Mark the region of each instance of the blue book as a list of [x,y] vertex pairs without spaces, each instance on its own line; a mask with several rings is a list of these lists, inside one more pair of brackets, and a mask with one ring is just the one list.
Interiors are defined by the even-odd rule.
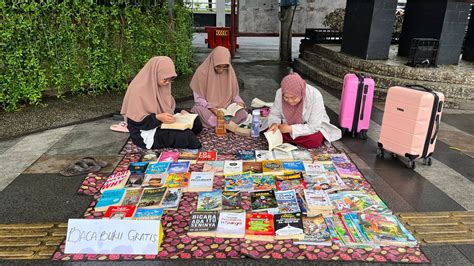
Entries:
[[115,206],[119,205],[122,198],[125,193],[126,189],[124,188],[119,188],[121,189],[117,189],[107,190],[102,192],[102,196],[99,199],[95,207],[96,212],[97,211],[104,211],[110,206]]
[[138,208],[135,213],[134,215],[134,219],[149,220],[160,220],[163,214],[163,210],[162,208],[146,209],[142,208]]
[[151,163],[149,164],[145,173],[146,174],[156,174],[163,173],[167,172],[167,170],[170,164],[170,162],[157,162],[155,163]]
[[134,172],[135,173],[145,173],[146,170],[149,163],[150,162],[134,162],[130,164],[129,169],[133,175]]
[[169,174],[174,173],[187,173],[190,166],[190,162],[188,161],[183,161],[181,162],[171,162],[168,168],[168,172]]
[[255,152],[252,150],[241,150],[236,153],[237,160],[250,161],[255,161],[256,159]]
[[284,170],[288,170],[297,172],[301,172],[305,171],[304,164],[300,161],[284,161],[282,163]]

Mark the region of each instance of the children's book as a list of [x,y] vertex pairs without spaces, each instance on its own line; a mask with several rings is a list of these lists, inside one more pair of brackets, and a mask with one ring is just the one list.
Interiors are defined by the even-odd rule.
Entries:
[[295,150],[291,151],[294,160],[297,160],[305,162],[312,162],[313,160],[310,151],[306,150]]
[[285,161],[287,162],[282,162],[282,163],[284,170],[296,172],[304,172],[305,170],[305,168],[303,162],[299,161]]
[[334,165],[336,168],[338,175],[344,178],[354,178],[358,179],[362,176],[355,165],[351,162],[346,162],[344,163],[334,163]]
[[330,154],[331,160],[334,163],[344,163],[351,162],[350,160],[345,154],[341,153],[342,154]]
[[302,173],[298,172],[296,173],[286,173],[282,175],[276,175],[276,180],[282,181],[285,180],[289,180],[302,179],[303,177]]
[[247,213],[246,215],[245,238],[250,240],[265,241],[273,241],[275,232],[273,214],[261,213]]
[[219,212],[215,211],[207,211],[205,212],[195,212],[191,213],[191,216],[189,226],[188,235],[192,237],[204,236],[211,237],[215,236],[219,218]]
[[182,161],[180,162],[171,162],[169,166],[167,171],[169,174],[176,173],[184,173],[188,172],[190,164],[190,162],[188,161]]
[[293,150],[299,149],[295,146],[291,144],[287,143],[283,143],[283,136],[280,130],[273,131],[275,132],[269,131],[265,132],[264,135],[266,137],[269,147],[269,151],[278,150],[286,152],[290,152]]
[[198,154],[197,161],[216,161],[217,159],[217,151],[200,151]]
[[236,112],[244,108],[236,103],[232,103],[226,108],[219,108],[220,111],[223,111],[225,116],[235,116]]
[[187,192],[195,192],[212,191],[213,186],[214,174],[213,172],[191,172],[188,188]]
[[158,161],[161,162],[177,162],[179,158],[179,152],[175,151],[162,151]]
[[368,212],[387,213],[391,212],[383,201],[376,195],[372,195],[357,191],[341,191],[343,192],[333,193],[329,194],[329,198],[336,209],[342,212]]
[[107,190],[123,188],[127,182],[130,175],[130,171],[126,170],[128,171],[119,171],[109,176],[105,183],[104,184],[101,189],[102,192]]
[[154,152],[147,152],[149,153],[145,153],[141,158],[140,161],[145,162],[156,162],[158,159],[158,157],[156,153]]
[[314,217],[302,217],[303,222],[304,236],[303,240],[298,242],[294,242],[294,244],[313,245],[332,246],[331,235],[325,221],[324,217],[322,215],[318,215]]
[[134,206],[138,204],[140,200],[142,193],[143,189],[141,188],[127,188],[121,202],[121,206]]
[[215,191],[207,192],[199,192],[198,197],[197,211],[218,211],[222,209],[222,190],[213,190]]
[[149,163],[149,164],[145,172],[145,175],[151,175],[156,174],[163,173],[167,172],[170,162],[156,162],[152,163]]
[[286,190],[291,190],[293,189],[297,191],[301,191],[304,189],[306,189],[306,183],[301,179],[295,179],[291,180],[285,180],[281,181],[277,180],[276,185],[277,190],[281,191]]
[[370,213],[360,213],[359,215],[360,219],[359,219],[361,227],[366,236],[372,241],[377,244],[384,246],[404,246],[413,247],[417,245],[417,240],[413,236],[399,221],[396,216],[388,214]]
[[161,203],[161,207],[165,210],[177,210],[182,196],[182,188],[168,188],[164,197]]
[[143,173],[131,173],[130,177],[129,177],[127,182],[125,186],[127,188],[137,188],[141,187],[144,181],[144,178],[145,174]]
[[243,170],[243,161],[241,160],[226,160],[224,163],[224,170],[223,168],[224,174],[241,173]]
[[331,155],[329,154],[314,154],[312,157],[314,161],[324,162],[325,161],[330,161],[328,162],[332,161],[331,159]]
[[240,191],[223,191],[222,194],[222,209],[226,211],[237,211],[242,210],[242,199]]
[[143,191],[142,196],[139,202],[138,207],[139,208],[143,208],[152,209],[159,208],[161,207],[161,203],[166,192],[167,188],[165,187],[159,187],[157,188],[145,188]]
[[119,189],[112,189],[103,191],[101,196],[98,201],[95,207],[96,212],[97,211],[104,211],[108,209],[108,207],[112,206],[116,206],[120,205],[121,200],[123,196],[125,193],[125,188],[121,188]]
[[278,209],[278,206],[276,201],[275,194],[273,190],[267,190],[265,191],[260,191],[250,192],[251,202],[251,207],[252,211],[257,212],[268,211],[273,212],[273,211]]
[[243,238],[245,235],[245,230],[246,212],[221,212],[219,216],[219,220],[216,233],[216,237],[229,238]]
[[378,245],[372,241],[369,240],[367,236],[363,232],[360,226],[360,222],[358,217],[356,213],[345,213],[337,212],[336,215],[339,219],[349,237],[350,241],[349,245],[356,247],[378,247]]
[[145,173],[145,177],[143,182],[141,186],[144,187],[159,187],[163,186],[167,178],[168,174],[168,173],[164,172],[166,173],[152,174],[154,175],[146,175]]
[[259,162],[271,160],[275,160],[275,158],[272,151],[264,150],[255,150],[256,161]]
[[107,210],[104,215],[104,218],[113,219],[120,219],[129,218],[133,217],[136,207],[137,206],[109,206]]
[[132,174],[136,173],[140,174],[145,173],[146,170],[149,163],[150,162],[134,162],[129,164],[129,169],[131,173]]
[[247,171],[254,173],[262,173],[263,169],[262,164],[261,162],[245,161],[243,163],[243,172],[249,172]]
[[291,152],[282,151],[278,150],[274,150],[273,153],[276,160],[287,161],[293,161],[294,159]]
[[263,161],[262,164],[263,169],[263,173],[267,173],[276,175],[280,175],[284,174],[284,170],[283,168],[282,161],[278,160],[272,160],[270,161]]
[[295,213],[290,213],[274,214],[275,239],[281,240],[288,239],[295,239],[302,240],[304,237],[304,232],[302,219],[302,215],[299,211]]
[[304,165],[305,173],[308,175],[316,176],[325,175],[326,173],[326,171],[322,164],[314,163],[309,163],[305,162]]
[[253,184],[253,190],[257,191],[268,190],[274,190],[276,189],[274,176],[271,174],[254,174],[253,176],[252,174]]
[[161,218],[163,214],[163,209],[159,208],[150,209],[144,208],[138,208],[135,213],[133,217],[134,219],[141,220],[161,220]]
[[255,152],[252,150],[239,150],[236,154],[236,158],[239,160],[243,160],[245,164],[245,161],[249,161],[254,162],[256,159]]
[[199,149],[180,149],[179,151],[179,155],[178,159],[181,160],[197,160],[198,155],[199,151]]
[[184,173],[181,173],[169,174],[166,180],[165,185],[166,187],[171,188],[182,188],[183,192],[187,192],[190,176],[190,173],[188,172]]
[[331,201],[327,193],[323,190],[315,190],[305,189],[304,192],[304,197],[306,201],[307,207],[310,210],[318,210],[333,209],[333,207],[331,203]]
[[308,175],[305,174],[304,177],[307,187],[316,190],[323,190],[329,193],[332,192],[348,189],[348,187],[345,183],[337,174],[333,174],[315,175],[314,176]]
[[186,114],[176,113],[178,114],[174,114],[175,119],[175,123],[162,123],[161,125],[161,129],[169,129],[182,130],[191,129],[193,128],[194,120],[199,116],[196,114],[192,114],[190,113]]
[[246,172],[241,174],[237,174],[225,175],[224,184],[224,190],[227,191],[243,191],[247,192],[253,190],[253,179],[250,172]]
[[294,213],[299,212],[301,211],[298,203],[296,194],[295,190],[288,190],[284,191],[279,191],[275,192],[275,196],[278,207],[280,213]]

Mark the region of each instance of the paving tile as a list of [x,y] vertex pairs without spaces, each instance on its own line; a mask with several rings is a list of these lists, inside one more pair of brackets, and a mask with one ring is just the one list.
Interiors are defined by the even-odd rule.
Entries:
[[450,245],[443,245],[441,246],[421,246],[421,250],[425,253],[432,262],[437,265],[472,265],[472,264],[467,257],[454,246]]
[[[61,155],[44,155],[40,157],[37,161],[24,171],[25,174],[50,173],[57,173],[63,169],[84,157],[83,155]],[[123,157],[124,156],[102,156],[94,155],[90,156],[98,160],[105,161],[109,164],[104,168],[103,168],[98,172],[107,174],[113,172],[113,171]]]
[[6,140],[0,141],[0,154],[2,154],[6,151],[12,147],[20,141],[21,141],[22,137],[18,138],[17,138]]
[[474,135],[474,115],[470,114],[448,114],[444,113],[442,117],[443,124],[444,123],[446,123],[461,130],[472,135]]
[[472,245],[462,244],[464,245],[455,245],[456,248],[461,252],[474,264],[474,245],[470,244]]

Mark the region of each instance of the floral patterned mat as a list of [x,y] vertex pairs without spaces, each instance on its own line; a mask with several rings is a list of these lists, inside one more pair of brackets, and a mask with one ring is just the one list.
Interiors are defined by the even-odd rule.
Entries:
[[[168,211],[161,217],[165,236],[158,255],[149,256],[123,255],[64,254],[64,242],[53,255],[53,260],[60,261],[116,261],[180,259],[229,259],[250,258],[266,260],[271,259],[278,260],[282,259],[320,261],[397,262],[424,263],[430,262],[419,248],[384,247],[380,248],[341,248],[335,245],[329,247],[321,246],[296,245],[290,240],[266,242],[245,240],[236,238],[230,239],[205,237],[191,238],[187,235],[190,213],[197,208],[197,193],[184,193],[178,211]],[[213,132],[207,131],[199,136],[203,144],[202,150],[219,150],[218,160],[234,159],[232,154],[238,150],[265,149],[266,144],[262,137],[257,140],[229,134],[229,138],[215,140]],[[85,219],[102,219],[103,212],[94,212],[94,207],[100,195],[99,191],[107,178],[101,175],[89,174],[79,189],[78,194],[93,195],[94,199],[83,215]],[[114,171],[126,170],[131,162],[139,161],[142,153],[146,151],[135,146],[129,140],[121,152],[125,156]],[[365,178],[359,180],[351,179],[344,179],[352,190],[363,190],[369,193],[376,193]],[[317,153],[338,153],[335,148],[326,146],[313,151]],[[243,193],[243,209],[249,210],[249,197],[247,193]],[[221,188],[223,183],[223,177],[216,177],[214,181],[214,188]],[[202,170],[202,164],[198,163],[191,166],[190,171],[198,171]],[[220,152],[225,149],[226,153]]]

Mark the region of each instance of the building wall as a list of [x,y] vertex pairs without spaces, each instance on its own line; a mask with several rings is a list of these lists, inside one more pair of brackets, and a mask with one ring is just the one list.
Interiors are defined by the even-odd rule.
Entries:
[[[279,0],[239,0],[239,32],[246,32],[271,33],[278,33],[280,25],[279,18]],[[297,7],[295,14],[292,28],[294,33],[304,33],[305,28],[326,28],[322,24],[326,15],[337,8],[345,8],[346,0],[300,0],[300,6]]]

